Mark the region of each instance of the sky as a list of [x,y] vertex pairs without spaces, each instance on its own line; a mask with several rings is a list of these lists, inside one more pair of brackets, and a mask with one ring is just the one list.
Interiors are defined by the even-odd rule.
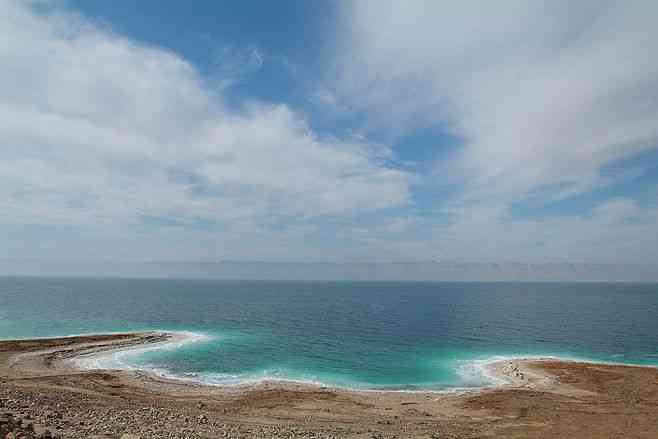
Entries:
[[110,2],[98,0],[0,0],[0,258],[147,261],[414,261],[655,263],[658,259],[658,9],[655,1],[389,1],[170,1]]

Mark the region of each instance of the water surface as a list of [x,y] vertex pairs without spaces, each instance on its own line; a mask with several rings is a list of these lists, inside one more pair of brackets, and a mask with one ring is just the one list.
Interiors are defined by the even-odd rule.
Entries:
[[27,278],[0,278],[0,337],[4,339],[152,329],[190,331],[207,335],[211,338],[176,349],[150,351],[118,359],[126,365],[151,368],[160,372],[216,383],[228,384],[275,378],[316,382],[336,386],[379,389],[445,389],[482,386],[491,383],[478,366],[493,356],[553,356],[638,364],[658,364],[658,284],[534,283],[255,282],[251,281]]

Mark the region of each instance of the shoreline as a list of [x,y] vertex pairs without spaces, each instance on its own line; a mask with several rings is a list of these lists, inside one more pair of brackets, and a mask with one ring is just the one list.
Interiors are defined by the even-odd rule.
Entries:
[[[397,393],[449,395],[471,393],[494,389],[498,387],[513,385],[516,380],[505,371],[503,366],[508,363],[551,361],[576,361],[574,360],[548,356],[526,357],[521,356],[515,357],[496,356],[489,359],[481,359],[471,360],[482,375],[492,382],[488,385],[465,387],[456,386],[443,389],[420,388],[414,389],[395,389],[342,386],[324,382],[290,378],[279,378],[269,377],[249,379],[242,381],[222,383],[218,382],[210,382],[201,378],[184,377],[158,369],[135,366],[121,361],[120,358],[160,349],[175,349],[184,345],[211,340],[212,336],[191,331],[179,331],[153,330],[155,331],[96,333],[30,339],[0,340],[0,342],[24,341],[35,342],[54,340],[75,340],[90,337],[121,337],[119,344],[112,340],[100,345],[87,346],[81,343],[77,350],[69,353],[65,359],[61,359],[56,363],[51,364],[51,368],[76,369],[82,371],[111,371],[123,373],[136,373],[157,383],[167,382],[183,386],[206,387],[210,390],[231,391],[240,391],[256,389],[263,387],[299,388],[304,387],[336,391],[375,394]],[[29,355],[40,355],[48,352],[37,352]],[[118,367],[110,367],[114,362]],[[130,337],[127,341],[122,337]]]
[[[476,369],[492,383],[487,385],[468,387],[455,386],[443,389],[420,388],[414,389],[394,389],[340,386],[325,382],[290,378],[265,377],[225,383],[208,381],[201,378],[185,377],[160,369],[135,366],[119,360],[120,358],[145,352],[166,349],[175,349],[185,345],[212,340],[214,336],[192,331],[153,330],[132,332],[128,331],[92,333],[47,337],[11,339],[0,340],[0,344],[5,343],[25,342],[38,344],[53,341],[69,341],[75,344],[75,350],[68,349],[65,356],[49,364],[49,368],[55,370],[77,370],[81,372],[110,372],[138,375],[142,381],[152,381],[156,383],[164,383],[229,392],[278,387],[289,389],[305,388],[371,394],[384,394],[389,393],[443,395],[470,394],[499,388],[525,386],[536,386],[538,382],[550,383],[553,377],[526,370],[529,363],[540,364],[544,362],[552,362],[649,368],[658,368],[658,365],[650,365],[589,360],[548,355],[513,356],[495,355],[488,358],[463,360],[474,364]],[[50,348],[40,351],[18,354],[14,357],[42,356],[51,353]],[[86,339],[96,340],[100,338],[102,342],[84,343]],[[117,367],[110,367],[107,363],[117,362]],[[52,353],[56,353],[58,348],[53,348]]]
[[51,435],[76,438],[120,438],[123,433],[135,434],[141,439],[161,437],[200,438],[229,437],[356,437],[360,438],[433,437],[605,437],[616,431],[623,437],[658,438],[658,367],[636,365],[612,365],[547,358],[515,359],[505,358],[483,363],[482,367],[501,380],[497,386],[457,391],[390,390],[357,390],[302,383],[271,381],[241,385],[210,385],[188,380],[173,379],[138,370],[79,368],[81,360],[94,364],[94,358],[132,352],[136,349],[158,349],[168,345],[176,346],[194,339],[190,333],[155,331],[0,341],[0,437],[4,437],[3,411],[22,421],[11,428],[51,429]]
[[[658,367],[658,365],[651,365],[591,360],[579,358],[548,355],[510,355],[495,355],[487,358],[463,360],[474,365],[477,370],[492,383],[487,385],[467,387],[454,386],[443,389],[422,388],[412,389],[397,389],[342,386],[324,382],[290,378],[265,377],[261,378],[247,378],[242,381],[232,382],[211,382],[201,378],[185,377],[160,369],[135,366],[116,359],[150,351],[166,349],[175,349],[185,345],[212,340],[215,337],[199,332],[187,331],[154,330],[151,331],[94,333],[30,339],[0,340],[0,342],[21,340],[34,341],[57,339],[74,339],[99,336],[103,337],[126,336],[136,339],[134,343],[127,343],[116,346],[111,342],[96,349],[81,352],[66,361],[71,367],[84,371],[109,371],[136,372],[152,378],[156,381],[168,381],[179,384],[206,387],[225,391],[257,388],[261,386],[280,386],[284,388],[306,386],[310,388],[362,393],[460,394],[484,391],[506,386],[515,386],[535,383],[540,380],[551,381],[549,376],[537,376],[536,372],[529,375],[531,379],[527,379],[527,372],[522,372],[521,367],[530,363],[555,362],[634,367]],[[101,364],[111,356],[121,367],[112,367]]]

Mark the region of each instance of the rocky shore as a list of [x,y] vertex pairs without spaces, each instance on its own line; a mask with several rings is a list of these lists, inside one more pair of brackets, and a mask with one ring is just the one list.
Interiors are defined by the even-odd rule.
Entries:
[[154,438],[408,438],[483,438],[487,437],[528,438],[564,437],[575,438],[640,438],[655,439],[658,435],[658,368],[588,364],[553,360],[505,361],[490,365],[490,373],[505,379],[508,384],[477,392],[451,394],[388,392],[353,392],[307,386],[283,386],[273,383],[235,390],[201,386],[161,379],[136,372],[75,369],[72,359],[139,345],[172,341],[169,333],[103,335],[67,338],[0,342],[0,439],[41,438],[149,439]]

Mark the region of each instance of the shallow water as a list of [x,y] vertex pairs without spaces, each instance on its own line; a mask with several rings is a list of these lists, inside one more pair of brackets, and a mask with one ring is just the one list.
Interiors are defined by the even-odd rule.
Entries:
[[482,361],[495,356],[553,356],[638,364],[658,364],[658,284],[522,283],[391,283],[343,282],[273,282],[173,280],[0,278],[0,339],[153,329],[190,331],[208,336],[179,347],[104,358],[102,366],[151,368],[162,373],[221,384],[234,384],[267,379],[288,379],[357,388],[414,390],[478,387],[492,382],[481,370]]

